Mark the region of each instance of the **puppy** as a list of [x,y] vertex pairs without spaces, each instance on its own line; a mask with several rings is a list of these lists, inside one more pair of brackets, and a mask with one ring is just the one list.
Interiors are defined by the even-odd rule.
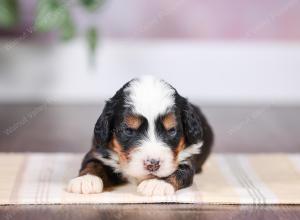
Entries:
[[146,76],[139,79],[134,79],[125,84],[112,98],[107,101],[103,111],[95,125],[92,149],[84,157],[78,177],[71,180],[67,188],[69,192],[86,194],[93,193],[100,193],[105,189],[130,181],[137,184],[137,190],[140,194],[148,196],[161,195],[172,195],[177,190],[190,186],[193,182],[194,174],[200,172],[203,164],[210,153],[213,140],[212,130],[200,109],[178,94],[176,90],[166,82],[150,76]]

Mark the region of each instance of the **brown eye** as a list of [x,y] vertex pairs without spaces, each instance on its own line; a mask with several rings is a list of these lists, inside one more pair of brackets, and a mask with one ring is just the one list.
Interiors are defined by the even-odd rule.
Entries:
[[128,127],[127,126],[124,130],[124,133],[128,136],[134,136],[136,132],[136,130],[132,128]]
[[175,127],[171,128],[167,130],[168,135],[173,137],[174,136],[177,134],[177,131]]

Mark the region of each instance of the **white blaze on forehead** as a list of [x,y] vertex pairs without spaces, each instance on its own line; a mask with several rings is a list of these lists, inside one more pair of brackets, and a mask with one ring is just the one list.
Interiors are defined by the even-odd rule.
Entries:
[[153,120],[160,114],[166,113],[167,109],[174,105],[174,90],[165,82],[152,76],[145,76],[141,78],[133,81],[132,81],[127,89],[129,92],[129,99],[127,104],[131,105],[133,107],[133,111],[138,114],[142,115],[148,119],[148,120],[153,119]]

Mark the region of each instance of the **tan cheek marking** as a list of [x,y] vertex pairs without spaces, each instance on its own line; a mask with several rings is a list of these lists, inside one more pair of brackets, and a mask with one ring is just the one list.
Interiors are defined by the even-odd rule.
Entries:
[[121,164],[125,164],[129,162],[131,158],[130,157],[131,154],[139,150],[140,149],[138,149],[134,147],[129,148],[129,150],[125,151],[124,151],[122,147],[118,141],[114,135],[110,143],[109,144],[109,148],[110,148],[115,152],[116,152],[119,158],[120,165]]
[[184,137],[181,137],[179,142],[176,148],[175,147],[174,156],[175,160],[177,160],[177,157],[180,152],[185,148],[185,141]]
[[163,120],[163,124],[166,130],[168,130],[176,126],[176,119],[174,114],[172,113],[170,113],[166,115]]
[[141,119],[139,117],[135,116],[126,116],[125,118],[125,122],[127,126],[134,129],[138,129],[140,127],[141,123]]
[[128,157],[126,153],[126,152],[123,151],[122,147],[115,137],[114,135],[113,137],[110,145],[110,149],[111,148],[118,154],[119,158],[121,164],[127,163]]

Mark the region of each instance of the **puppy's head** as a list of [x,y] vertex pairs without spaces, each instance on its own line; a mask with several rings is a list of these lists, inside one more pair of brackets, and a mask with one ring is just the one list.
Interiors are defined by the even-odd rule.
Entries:
[[173,173],[176,169],[179,163],[183,163],[185,159],[194,154],[198,154],[201,146],[202,132],[201,118],[199,109],[188,102],[185,98],[181,97],[173,87],[161,80],[149,76],[138,79],[134,79],[123,86],[111,99],[107,101],[104,109],[96,124],[94,132],[96,141],[98,147],[98,151],[102,153],[100,157],[104,164],[111,166],[117,171],[121,172],[127,176],[139,179],[143,179],[155,176],[158,177],[165,177]]

